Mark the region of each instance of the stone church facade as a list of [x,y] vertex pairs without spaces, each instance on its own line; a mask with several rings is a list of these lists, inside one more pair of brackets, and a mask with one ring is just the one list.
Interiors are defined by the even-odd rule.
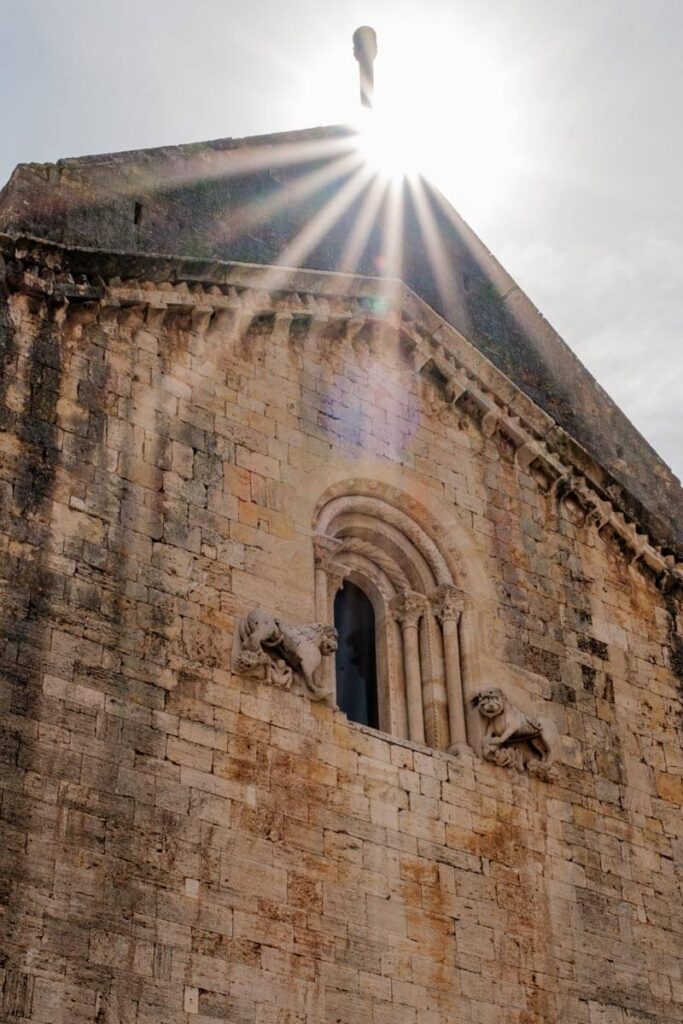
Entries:
[[[215,191],[224,203],[245,202],[238,182],[257,179],[212,174],[208,192],[185,183],[182,166],[252,151],[167,150],[161,172],[152,153],[19,170],[1,196],[2,1020],[58,1024],[674,1024],[683,1018],[683,563],[680,484],[567,353],[474,250],[491,286],[489,321],[466,296],[466,257],[454,259],[454,293],[438,300],[423,275],[418,241],[400,281],[342,271],[337,248],[322,249],[289,270],[257,246],[285,245],[297,215],[291,182],[276,158],[267,167],[274,189],[290,189],[290,222],[228,242],[229,223],[218,221]],[[360,679],[342,603],[358,591],[373,650],[368,715],[344,712],[336,676]],[[553,406],[562,387],[574,388],[576,405]]]

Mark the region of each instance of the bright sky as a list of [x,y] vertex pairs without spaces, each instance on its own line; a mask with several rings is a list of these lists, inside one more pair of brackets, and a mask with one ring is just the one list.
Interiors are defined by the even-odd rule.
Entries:
[[681,103],[683,88],[683,0],[337,0],[336,4],[313,0],[192,0],[0,0],[0,76],[5,96],[0,154],[0,180],[5,181],[16,163],[345,122],[357,112],[357,67],[351,52],[351,34],[359,24],[373,24],[380,40],[375,70],[379,103],[399,108],[401,129],[413,140],[422,170],[437,184],[678,476],[683,474],[683,217]]

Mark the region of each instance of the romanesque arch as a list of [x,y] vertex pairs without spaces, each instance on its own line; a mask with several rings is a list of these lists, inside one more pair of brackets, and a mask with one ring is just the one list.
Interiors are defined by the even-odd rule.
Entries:
[[440,545],[410,511],[410,502],[390,501],[380,494],[342,493],[339,487],[320,502],[314,519],[315,595],[317,617],[322,621],[332,622],[335,597],[347,578],[363,590],[372,603],[375,615],[377,676],[380,728],[391,734],[444,749],[466,742],[465,718],[460,659],[459,624],[464,598]]

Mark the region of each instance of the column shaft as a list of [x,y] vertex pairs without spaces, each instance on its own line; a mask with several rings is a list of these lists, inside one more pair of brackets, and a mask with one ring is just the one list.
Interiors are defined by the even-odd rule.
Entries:
[[315,603],[316,617],[317,621],[327,623],[332,621],[329,617],[328,584],[327,572],[324,566],[320,564],[316,564],[314,577],[315,597]]
[[414,622],[402,621],[402,634],[406,688],[406,697],[409,731],[409,738],[414,741],[425,743],[425,736],[418,631],[418,624]]
[[[345,567],[334,561],[334,555],[338,553],[343,544],[340,540],[322,535],[313,537],[315,562],[314,583],[314,597],[317,621],[327,624],[334,624],[334,597],[347,572]],[[336,675],[334,658],[323,658],[322,671],[324,687],[330,692],[334,692]]]
[[450,746],[467,743],[465,720],[465,714],[460,659],[458,631],[458,617],[445,616],[442,620],[446,682],[448,698],[448,705],[450,736]]

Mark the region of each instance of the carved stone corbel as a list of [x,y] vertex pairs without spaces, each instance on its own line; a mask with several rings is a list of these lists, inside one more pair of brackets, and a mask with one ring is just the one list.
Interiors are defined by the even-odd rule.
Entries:
[[275,313],[273,328],[272,339],[276,344],[288,341],[291,324],[293,317],[291,313],[279,311]]
[[207,305],[196,305],[191,308],[190,317],[193,329],[202,337],[206,332],[214,314],[214,310],[213,306]]
[[466,392],[468,387],[468,382],[465,374],[455,375],[450,376],[445,386],[445,397],[447,402],[454,406]]
[[501,417],[500,410],[491,403],[491,407],[485,412],[482,418],[480,428],[483,435],[488,438],[493,437],[497,430]]
[[516,768],[545,779],[550,777],[553,763],[559,747],[559,734],[554,722],[543,716],[527,713],[518,708],[498,687],[491,687],[476,694],[471,700],[485,723],[485,728],[481,752],[483,758],[499,766]]
[[534,461],[540,457],[541,453],[537,446],[531,441],[527,441],[518,448],[515,453],[515,462],[523,472],[527,472]]
[[296,684],[314,700],[333,703],[333,694],[324,684],[322,668],[323,660],[337,650],[337,633],[333,626],[317,623],[295,626],[284,624],[270,612],[257,608],[251,610],[245,617],[237,621],[233,642],[232,669],[235,674],[254,678],[288,690]]
[[549,494],[552,500],[559,502],[565,496],[570,493],[574,488],[574,484],[573,475],[569,472],[565,472],[555,478],[550,488]]
[[585,525],[592,529],[595,535],[599,535],[602,529],[609,524],[613,514],[613,508],[610,502],[602,501],[597,495],[592,497],[591,501],[591,505],[585,519]]
[[308,325],[308,330],[306,336],[307,343],[314,346],[318,344],[323,333],[328,324],[328,317],[318,313],[310,317]]
[[346,340],[354,347],[357,340],[364,329],[367,321],[365,316],[360,316],[349,319],[346,323]]
[[146,324],[152,330],[161,330],[164,320],[168,311],[168,307],[165,301],[158,299],[156,301],[150,300],[147,307],[146,316]]

